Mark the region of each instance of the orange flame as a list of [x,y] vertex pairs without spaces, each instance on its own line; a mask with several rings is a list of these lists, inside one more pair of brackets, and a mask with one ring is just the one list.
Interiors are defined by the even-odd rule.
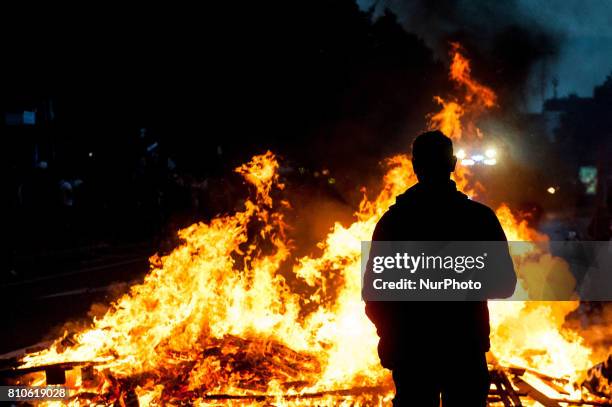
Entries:
[[[412,183],[410,161],[404,155],[389,159],[390,170],[385,178],[385,187],[374,201],[363,200],[356,215],[359,220],[347,227],[337,223],[324,241],[320,243],[321,256],[296,259],[290,276],[285,277],[279,272],[281,265],[290,258],[290,245],[284,234],[283,216],[270,195],[271,190],[278,187],[277,160],[269,151],[237,169],[255,188],[255,199],[246,200],[244,210],[233,215],[213,219],[210,224],[198,223],[178,232],[184,242],[167,256],[152,258],[153,268],[144,281],[118,300],[101,319],[94,321],[92,328],[75,334],[72,340],[74,346],[64,347],[60,338],[49,349],[25,356],[24,367],[79,360],[100,362],[95,368],[106,380],[95,389],[99,392],[109,388],[111,379],[105,375],[110,372],[115,379],[140,377],[137,394],[141,400],[172,401],[182,391],[192,392],[191,399],[214,393],[241,395],[252,394],[281,394],[340,389],[358,386],[381,386],[387,390],[369,402],[378,404],[390,399],[392,386],[388,372],[380,367],[376,351],[377,337],[374,328],[365,315],[361,299],[360,263],[361,241],[369,239],[378,220],[398,195]],[[184,383],[177,391],[174,377],[182,374]],[[259,231],[253,234],[248,232],[257,223]],[[240,364],[247,364],[249,368],[241,371]]]
[[457,43],[451,43],[451,64],[449,74],[450,79],[454,82],[461,91],[461,100],[455,97],[450,100],[435,95],[434,100],[442,107],[440,111],[429,116],[430,128],[438,129],[455,140],[460,140],[464,135],[465,124],[466,122],[469,137],[481,137],[481,132],[475,125],[475,119],[484,112],[496,106],[498,98],[492,89],[480,83],[471,77],[470,61],[463,55],[461,46]]

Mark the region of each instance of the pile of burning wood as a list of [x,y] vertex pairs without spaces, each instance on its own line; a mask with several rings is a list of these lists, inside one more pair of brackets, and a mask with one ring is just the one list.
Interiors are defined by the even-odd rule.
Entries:
[[[244,392],[232,394],[214,392],[215,383],[204,383],[200,390],[188,390],[186,385],[189,373],[197,362],[187,360],[175,364],[175,380],[166,384],[157,403],[190,403],[197,402],[202,405],[234,405],[238,402],[242,405],[313,405],[336,405],[343,401],[358,401],[367,405],[384,405],[392,391],[390,384],[375,386],[362,386],[324,391],[305,391],[312,383],[294,380],[297,376],[303,379],[305,369],[311,369],[313,383],[320,370],[317,360],[293,351],[280,344],[268,344],[266,353],[248,351],[255,345],[241,338],[232,337],[215,345],[210,346],[202,356],[202,361],[208,360],[213,355],[225,354],[223,358],[214,360],[224,362],[215,369],[224,373],[227,380],[231,380],[229,375],[240,377],[239,386]],[[570,384],[566,378],[550,376],[529,368],[501,366],[490,354],[489,361],[491,384],[488,401],[491,406],[515,407],[536,405],[551,406],[612,406],[612,396],[610,384],[612,380],[612,357],[590,369],[587,379],[580,384]],[[112,406],[140,406],[137,387],[157,378],[155,374],[124,378],[115,377],[108,369],[98,370],[99,362],[80,361],[57,363],[20,369],[20,355],[0,359],[0,385],[32,385],[69,386],[71,396],[62,401],[68,405],[76,402]],[[265,393],[273,371],[280,378],[284,378],[280,388],[287,392],[273,394]],[[576,388],[575,394],[567,390],[569,384]],[[44,373],[44,384],[39,381],[40,373]],[[23,351],[31,352],[37,349],[31,348]],[[229,346],[232,351],[222,351]],[[212,374],[218,381],[220,376]],[[181,355],[174,355],[178,361]]]

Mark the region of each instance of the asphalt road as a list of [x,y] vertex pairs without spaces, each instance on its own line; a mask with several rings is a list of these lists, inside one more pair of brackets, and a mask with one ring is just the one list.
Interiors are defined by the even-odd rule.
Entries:
[[28,269],[11,280],[0,283],[0,305],[2,309],[2,326],[0,338],[0,355],[44,341],[54,338],[67,321],[86,320],[88,312],[94,303],[108,304],[120,293],[125,291],[132,284],[141,280],[148,270],[148,257],[153,253],[150,248],[141,246],[108,251],[102,254],[80,255],[78,259],[64,259],[60,262],[50,260],[46,262],[31,262]]

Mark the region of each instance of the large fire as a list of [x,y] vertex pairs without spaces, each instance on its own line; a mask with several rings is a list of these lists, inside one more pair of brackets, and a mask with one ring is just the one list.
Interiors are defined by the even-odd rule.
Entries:
[[[252,187],[252,196],[241,211],[214,219],[209,223],[197,223],[179,232],[183,243],[168,255],[151,257],[151,270],[143,281],[114,303],[102,318],[96,319],[88,329],[59,338],[48,349],[24,356],[22,368],[64,362],[84,361],[93,363],[94,377],[68,372],[67,385],[78,389],[70,405],[84,405],[90,403],[126,405],[129,397],[137,396],[140,405],[176,405],[187,400],[194,405],[339,405],[387,406],[394,395],[390,372],[381,367],[376,351],[378,339],[374,327],[365,315],[361,298],[360,265],[361,241],[369,240],[377,222],[399,194],[416,182],[409,158],[405,154],[389,158],[380,193],[372,199],[365,195],[351,225],[336,223],[318,247],[317,254],[295,259],[283,215],[291,204],[278,198],[284,186],[279,182],[277,158],[269,151],[236,169]],[[512,302],[490,302],[492,322],[492,353],[500,366],[515,366],[557,378],[568,393],[578,400],[582,397],[575,384],[596,361],[577,333],[563,328],[564,316],[576,307],[577,302]],[[451,100],[438,99],[443,109],[430,117],[431,126],[440,128],[457,140],[469,133],[482,137],[474,125],[474,116],[496,105],[495,92],[471,78],[469,61],[463,57],[459,46],[453,45],[451,77],[458,85],[464,97]],[[546,239],[515,216],[506,205],[496,211],[510,240]],[[538,252],[514,256],[519,270],[534,261],[559,261]],[[464,168],[457,173],[461,189],[474,192],[476,184]],[[28,384],[44,384],[43,373],[27,375]]]

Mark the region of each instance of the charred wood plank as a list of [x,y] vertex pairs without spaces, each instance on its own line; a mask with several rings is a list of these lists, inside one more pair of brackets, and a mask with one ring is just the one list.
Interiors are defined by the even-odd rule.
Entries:
[[561,405],[556,401],[550,398],[535,388],[518,376],[515,376],[513,379],[514,384],[520,389],[518,390],[524,391],[529,396],[533,399],[541,404],[546,407],[561,407]]
[[560,403],[564,403],[568,405],[575,406],[585,406],[606,407],[612,407],[612,402],[604,401],[597,401],[577,400],[573,400],[560,398],[556,398],[554,399],[550,399],[552,400]]
[[10,368],[0,369],[0,377],[17,377],[36,372],[44,372],[52,370],[64,370],[62,371],[72,370],[74,367],[86,365],[91,365],[91,366],[100,364],[103,362],[80,361],[75,362],[63,362],[51,364],[34,366],[30,367],[22,368]]
[[519,396],[514,389],[507,377],[504,371],[500,368],[494,368],[490,373],[492,382],[495,386],[497,390],[495,394],[499,395],[501,401],[504,405],[504,407],[523,407]]
[[242,395],[220,394],[208,394],[203,396],[204,399],[213,400],[251,400],[262,401],[270,399],[276,399],[280,398],[289,400],[298,399],[319,398],[329,396],[356,396],[368,394],[376,395],[377,394],[383,395],[391,390],[391,387],[381,386],[362,386],[349,389],[345,389],[333,390],[309,393],[304,393],[281,395],[262,394],[256,395]]

